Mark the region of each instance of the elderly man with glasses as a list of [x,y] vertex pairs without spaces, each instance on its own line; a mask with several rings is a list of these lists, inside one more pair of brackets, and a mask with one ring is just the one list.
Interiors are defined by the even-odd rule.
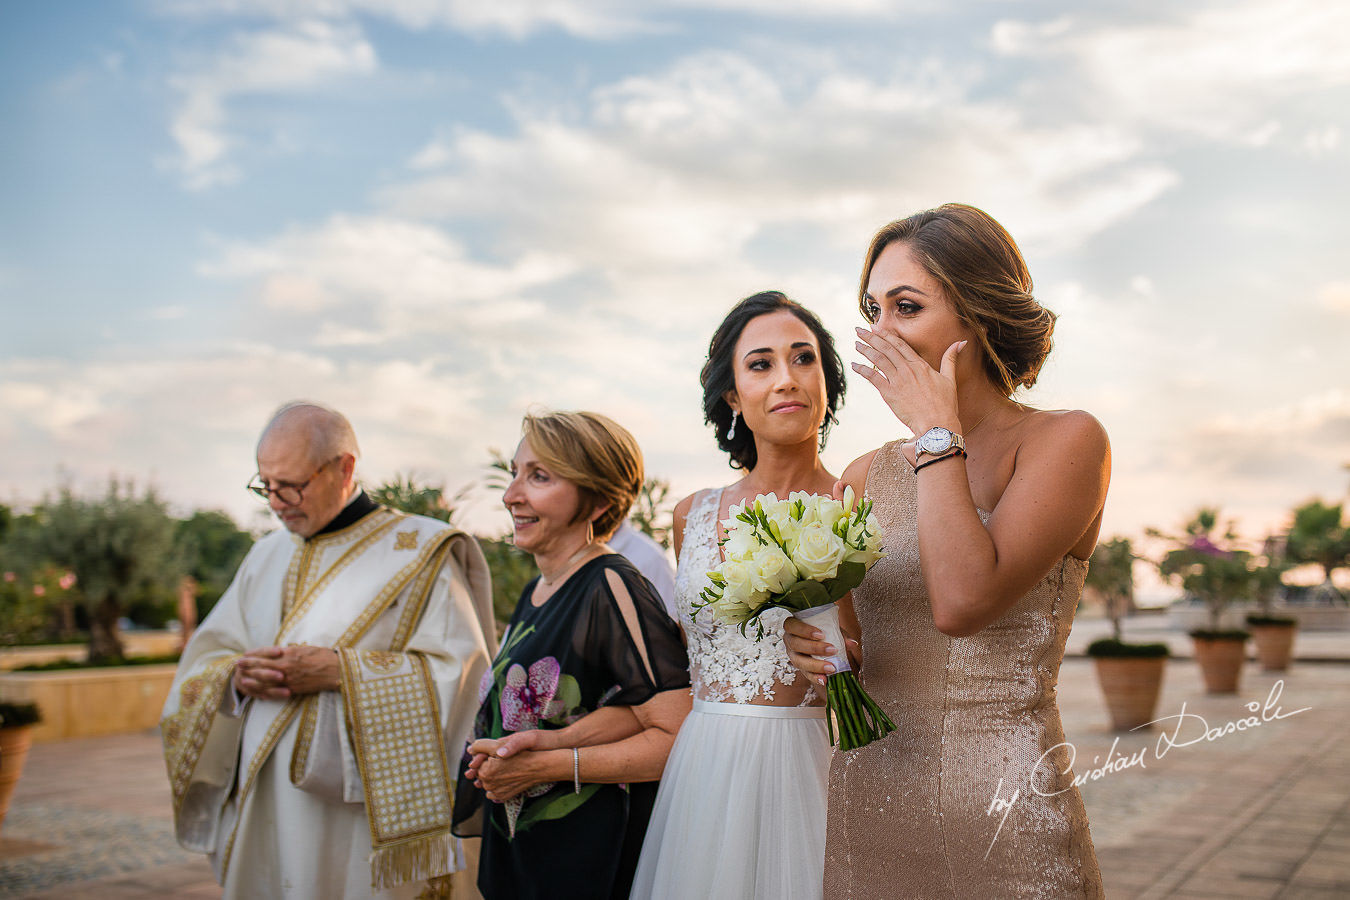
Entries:
[[451,776],[446,754],[459,758],[477,706],[476,690],[494,644],[487,565],[474,539],[439,521],[380,507],[356,484],[357,439],[345,416],[318,404],[296,403],[280,408],[264,430],[257,448],[258,472],[248,488],[268,503],[285,527],[257,541],[229,588],[186,646],[161,722],[179,840],[185,847],[208,853],[227,897],[411,897],[447,886],[444,877],[464,867],[463,849],[450,832]]

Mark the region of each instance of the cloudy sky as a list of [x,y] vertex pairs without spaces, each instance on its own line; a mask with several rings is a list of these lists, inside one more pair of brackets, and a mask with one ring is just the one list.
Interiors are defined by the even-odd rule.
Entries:
[[[64,479],[93,491],[112,473],[157,485],[179,510],[211,505],[258,525],[246,492],[256,431],[274,406],[299,396],[325,400],[349,413],[363,441],[368,479],[406,471],[453,489],[479,478],[490,447],[513,448],[521,414],[533,406],[601,409],[630,427],[643,443],[650,473],[670,478],[679,494],[732,478],[701,420],[697,376],[712,328],[737,298],[777,287],[816,309],[849,348],[860,254],[883,222],[953,199],[985,207],[1021,240],[1043,301],[1061,315],[1054,353],[1031,403],[1092,410],[1111,432],[1116,460],[1106,534],[1177,525],[1198,504],[1221,504],[1254,537],[1308,497],[1343,498],[1350,480],[1350,226],[1350,5],[1332,0],[1230,0],[1205,4],[870,0],[107,0],[5,4],[0,13],[0,502],[27,505]],[[902,431],[866,383],[856,378],[825,458],[833,469]],[[467,522],[489,532],[506,525],[481,493]]]

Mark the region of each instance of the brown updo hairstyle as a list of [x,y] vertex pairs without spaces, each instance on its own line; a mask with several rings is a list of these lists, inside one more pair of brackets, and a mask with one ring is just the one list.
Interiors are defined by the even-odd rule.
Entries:
[[544,466],[555,475],[574,484],[580,493],[581,501],[573,523],[588,519],[597,507],[608,504],[608,508],[592,523],[596,537],[608,536],[623,522],[644,481],[644,467],[640,447],[630,432],[605,415],[586,411],[555,411],[536,415],[527,413],[522,422],[522,435]]
[[907,244],[916,261],[940,284],[961,320],[974,332],[984,355],[986,375],[1007,396],[1018,388],[1033,386],[1050,351],[1056,316],[1035,300],[1031,276],[1014,238],[995,220],[981,209],[964,204],[950,203],[890,223],[879,230],[868,247],[859,287],[859,306],[865,319],[874,322],[866,295],[872,269],[880,253],[891,243]]

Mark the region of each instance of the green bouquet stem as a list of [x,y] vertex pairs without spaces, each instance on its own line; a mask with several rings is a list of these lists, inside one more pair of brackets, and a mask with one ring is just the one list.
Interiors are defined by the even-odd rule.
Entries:
[[[843,671],[828,676],[826,680],[827,710],[833,716],[827,715],[827,726],[831,743],[846,751],[862,747],[894,731],[895,725],[886,714],[866,692],[852,671]],[[838,728],[837,741],[835,730],[836,721]]]

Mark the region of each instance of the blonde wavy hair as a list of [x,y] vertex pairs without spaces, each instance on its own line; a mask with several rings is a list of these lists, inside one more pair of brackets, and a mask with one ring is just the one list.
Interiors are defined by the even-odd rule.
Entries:
[[522,421],[522,435],[542,463],[554,474],[576,485],[581,495],[581,504],[574,522],[589,518],[597,507],[608,504],[607,509],[593,522],[594,534],[600,538],[612,534],[625,519],[644,482],[644,466],[640,447],[631,433],[607,416],[589,411],[555,411],[539,414],[527,414]]

